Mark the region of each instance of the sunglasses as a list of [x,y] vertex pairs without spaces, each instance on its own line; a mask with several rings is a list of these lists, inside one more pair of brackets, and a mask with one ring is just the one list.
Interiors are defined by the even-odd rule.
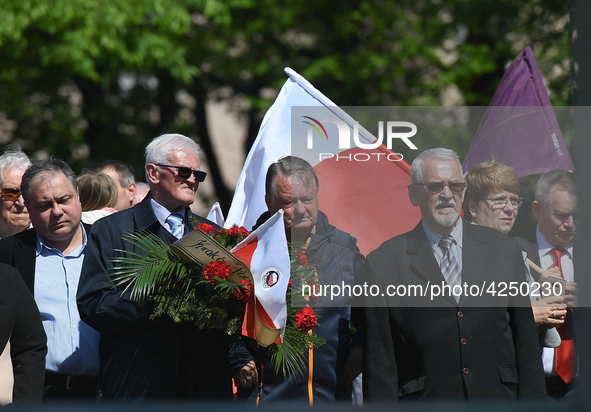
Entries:
[[442,192],[444,187],[447,186],[449,187],[450,191],[456,194],[460,194],[466,186],[466,182],[465,181],[461,182],[453,182],[445,183],[441,182],[427,183],[416,183],[416,185],[420,185],[425,186],[430,193],[434,194]]
[[207,175],[207,173],[199,170],[193,170],[187,167],[177,166],[162,164],[155,164],[156,166],[174,168],[178,169],[178,176],[182,178],[186,179],[190,178],[191,174],[193,174],[197,182],[203,182]]
[[5,200],[16,201],[21,195],[21,190],[17,188],[3,188],[5,189],[1,189],[1,196],[3,200]]

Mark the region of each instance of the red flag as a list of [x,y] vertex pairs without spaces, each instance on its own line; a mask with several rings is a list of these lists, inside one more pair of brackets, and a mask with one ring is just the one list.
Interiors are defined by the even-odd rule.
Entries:
[[252,301],[248,302],[244,320],[242,334],[255,339],[263,346],[267,346],[274,342],[281,343],[287,317],[286,300],[286,291],[290,277],[290,262],[283,220],[283,210],[280,210],[233,249],[232,253],[247,265],[252,275],[255,296]]
[[[384,160],[360,163],[337,161],[335,156],[321,162],[314,168],[318,177],[321,189],[318,196],[320,208],[328,217],[331,224],[357,238],[359,248],[362,254],[366,255],[392,237],[410,230],[420,221],[420,210],[411,204],[406,189],[410,181],[410,165],[403,160],[393,161]],[[357,153],[394,153],[382,145],[376,149],[371,150],[355,148],[339,153],[340,158],[345,158],[349,155],[353,156]]]

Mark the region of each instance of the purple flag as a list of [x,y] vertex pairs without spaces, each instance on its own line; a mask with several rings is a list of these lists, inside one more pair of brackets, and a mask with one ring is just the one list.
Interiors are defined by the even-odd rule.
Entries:
[[478,130],[463,163],[464,173],[477,163],[495,160],[513,168],[519,177],[547,172],[554,169],[574,170],[574,166],[561,132],[538,68],[529,46],[516,57],[504,75],[481,122]]

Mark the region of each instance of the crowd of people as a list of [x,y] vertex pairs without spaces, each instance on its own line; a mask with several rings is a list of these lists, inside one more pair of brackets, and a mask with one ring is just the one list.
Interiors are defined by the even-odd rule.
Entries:
[[[577,387],[578,367],[574,322],[578,297],[572,258],[576,241],[577,196],[573,172],[556,170],[540,175],[531,207],[537,223],[529,238],[509,237],[523,202],[519,180],[512,168],[494,161],[475,165],[464,177],[457,153],[440,147],[423,151],[412,161],[408,193],[411,203],[420,209],[421,220],[412,231],[391,238],[365,257],[359,251],[356,238],[332,225],[318,200],[319,184],[313,166],[294,155],[280,158],[268,168],[265,189],[266,212],[259,218],[255,228],[282,209],[287,242],[300,242],[304,251],[322,257],[313,267],[320,284],[375,285],[385,291],[388,285],[446,285],[448,290],[425,305],[407,296],[373,298],[357,306],[345,298],[329,305],[321,299],[314,304],[321,323],[314,331],[327,342],[304,352],[305,377],[291,380],[274,369],[270,352],[245,336],[230,336],[218,328],[204,329],[163,316],[153,318],[154,304],[133,301],[128,290],[112,281],[114,261],[127,253],[145,257],[148,251],[123,239],[125,234],[142,231],[152,233],[169,246],[189,231],[190,220],[216,225],[190,210],[200,183],[207,177],[201,166],[199,146],[191,139],[179,134],[166,134],[153,139],[145,148],[145,185],[135,181],[133,168],[120,161],[106,160],[85,169],[77,176],[66,162],[54,157],[32,162],[18,147],[8,146],[0,157],[0,184],[2,200],[0,219],[0,360],[0,402],[81,399],[91,400],[212,399],[256,404],[274,402],[362,402],[434,399],[498,400],[515,399],[568,399]],[[518,293],[484,301],[466,292],[461,285],[512,284],[525,285]]]

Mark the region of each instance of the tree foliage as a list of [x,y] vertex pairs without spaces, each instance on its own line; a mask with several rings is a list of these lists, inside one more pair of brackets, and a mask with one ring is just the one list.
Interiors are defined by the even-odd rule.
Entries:
[[[487,105],[509,62],[527,45],[531,46],[546,83],[553,105],[568,105],[572,94],[571,57],[569,45],[570,2],[549,0],[429,0],[366,0],[336,3],[327,1],[217,0],[53,0],[22,0],[18,2],[0,0],[0,97],[0,144],[16,141],[32,156],[56,155],[69,161],[76,171],[89,163],[115,157],[142,169],[143,147],[153,136],[170,131],[184,133],[197,139],[203,145],[218,196],[227,209],[233,188],[225,187],[218,165],[224,153],[214,153],[209,133],[206,103],[213,100],[228,102],[248,123],[247,145],[252,144],[263,114],[286,79],[283,68],[290,65],[339,105]],[[448,141],[449,146],[465,153],[469,141]]]

